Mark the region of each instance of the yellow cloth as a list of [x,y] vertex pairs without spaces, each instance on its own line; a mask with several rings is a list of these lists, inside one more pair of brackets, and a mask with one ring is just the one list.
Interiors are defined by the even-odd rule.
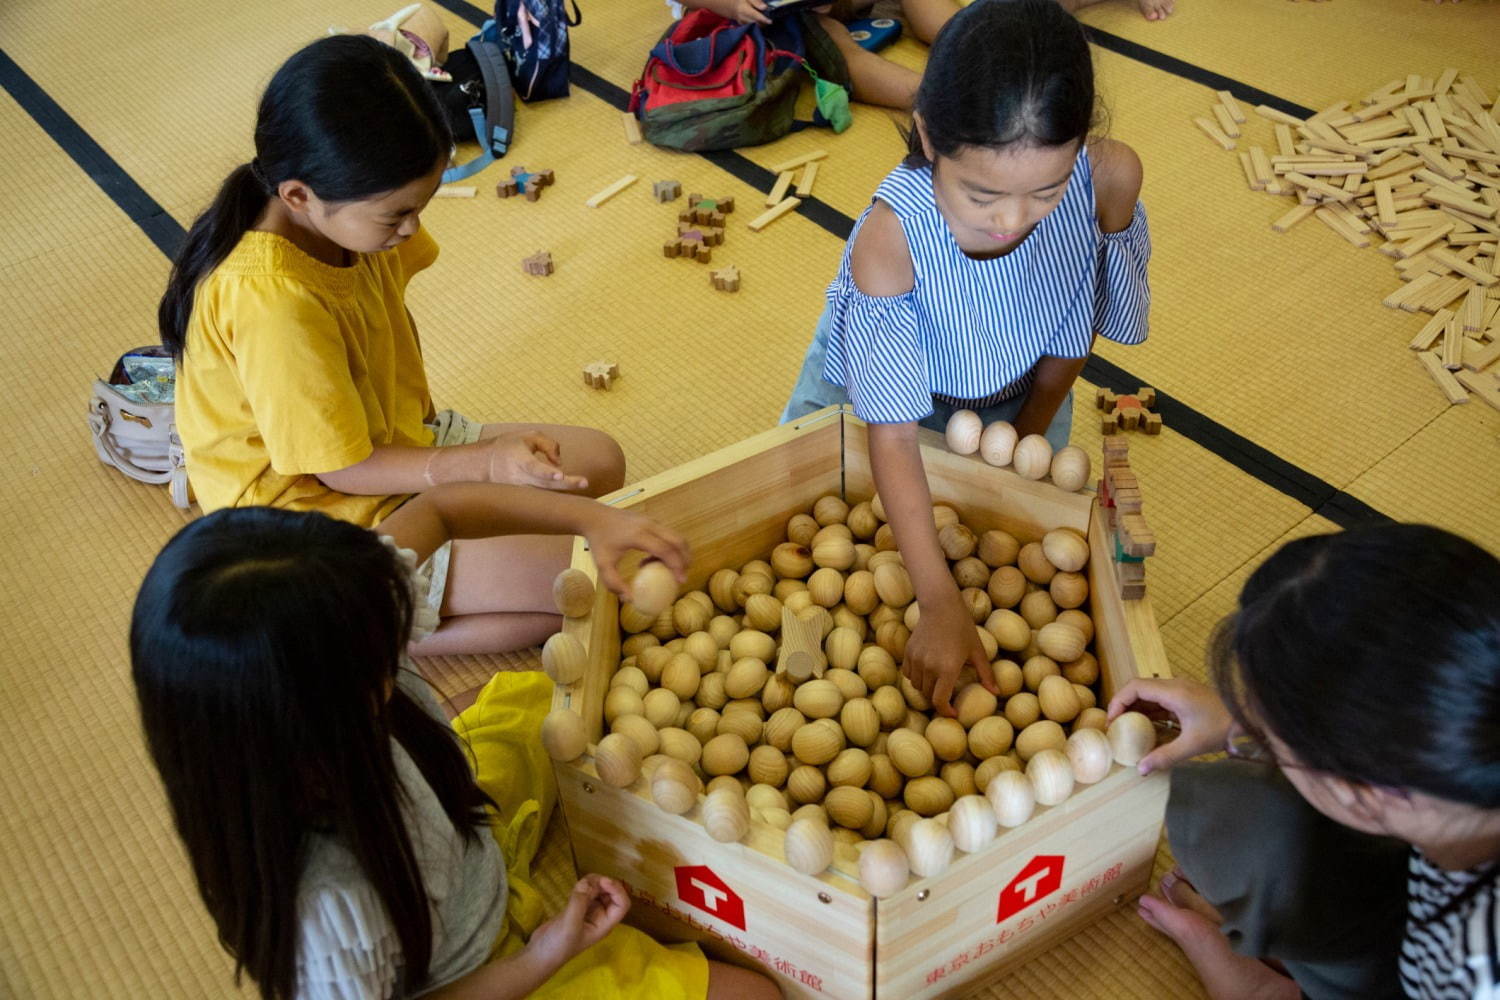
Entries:
[[[548,917],[540,894],[530,880],[530,870],[558,794],[551,763],[540,743],[540,727],[551,706],[553,685],[544,674],[533,672],[499,672],[487,684],[474,703],[453,721],[454,728],[470,747],[478,783],[499,807],[491,828],[506,860],[509,888],[507,927],[496,943],[492,957],[505,957],[522,949],[528,936]],[[662,945],[637,929],[621,924],[602,940],[569,961],[531,996],[561,1000],[702,1000],[708,993],[708,964],[697,944]]]
[[283,236],[249,230],[225,260],[199,283],[176,388],[176,421],[184,445],[191,484],[204,511],[231,506],[263,505],[317,511],[372,527],[402,503],[407,496],[354,496],[329,490],[315,475],[349,467],[369,456],[376,444],[430,446],[434,438],[423,422],[431,417],[432,406],[416,331],[403,299],[408,280],[437,259],[438,247],[425,229],[390,251],[359,255],[350,267],[333,267],[310,257]]

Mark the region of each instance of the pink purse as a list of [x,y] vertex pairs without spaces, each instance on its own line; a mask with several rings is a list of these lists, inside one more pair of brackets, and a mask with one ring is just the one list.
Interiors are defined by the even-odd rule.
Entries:
[[172,502],[184,510],[191,505],[184,450],[175,426],[172,361],[163,347],[152,346],[134,349],[121,357],[108,380],[95,380],[87,418],[98,458],[138,482],[154,485],[168,485]]

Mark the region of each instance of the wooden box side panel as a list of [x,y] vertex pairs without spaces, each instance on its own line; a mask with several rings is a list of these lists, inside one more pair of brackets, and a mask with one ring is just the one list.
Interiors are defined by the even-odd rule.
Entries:
[[947,872],[908,887],[905,891],[877,904],[876,989],[878,997],[924,998],[946,995],[957,986],[991,978],[1062,939],[1145,886],[1155,859],[1168,788],[1165,774],[1142,777],[1120,766],[1104,781],[1078,792],[1058,806],[1040,809],[1034,817],[976,854],[961,856]]
[[633,909],[645,911],[641,926],[657,932],[671,927],[660,918],[670,918],[724,948],[731,948],[775,976],[787,997],[869,998],[873,995],[874,918],[872,901],[857,885],[838,875],[804,876],[787,866],[779,854],[779,831],[751,833],[751,843],[720,843],[710,838],[696,819],[698,806],[686,816],[668,815],[642,794],[602,784],[587,759],[558,769],[560,801],[565,809],[578,872],[597,872],[624,880],[632,887]]
[[570,708],[580,714],[584,721],[590,745],[596,744],[603,735],[603,702],[611,679],[620,661],[621,639],[618,626],[619,600],[613,593],[598,583],[598,569],[584,537],[575,537],[571,565],[588,576],[595,585],[594,603],[588,617],[564,620],[562,632],[582,642],[586,656],[586,668],[578,681],[567,685],[559,684],[554,688],[553,708]]
[[1096,624],[1095,652],[1100,665],[1100,679],[1104,706],[1121,687],[1136,677],[1171,677],[1171,672],[1148,597],[1127,601],[1121,598],[1114,570],[1114,551],[1101,510],[1095,506],[1088,527],[1090,558],[1087,569],[1090,589],[1090,608]]

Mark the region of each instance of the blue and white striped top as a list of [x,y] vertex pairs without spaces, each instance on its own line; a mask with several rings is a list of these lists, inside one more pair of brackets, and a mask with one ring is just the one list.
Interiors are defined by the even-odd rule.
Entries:
[[828,288],[828,343],[823,379],[845,387],[857,417],[872,423],[915,422],[933,412],[933,395],[960,403],[987,405],[1024,394],[1031,385],[1033,368],[1042,356],[1087,357],[1093,333],[1130,345],[1146,339],[1150,296],[1146,270],[1151,250],[1144,208],[1137,202],[1129,227],[1118,233],[1102,233],[1097,222],[1091,164],[1086,147],[1079,152],[1068,187],[1060,203],[1008,255],[986,260],[973,259],[962,252],[934,200],[931,168],[899,167],[885,178],[873,196],[891,207],[905,232],[915,274],[913,290],[897,296],[874,297],[858,289],[850,267],[851,249],[871,209],[862,213],[847,244],[837,276]]

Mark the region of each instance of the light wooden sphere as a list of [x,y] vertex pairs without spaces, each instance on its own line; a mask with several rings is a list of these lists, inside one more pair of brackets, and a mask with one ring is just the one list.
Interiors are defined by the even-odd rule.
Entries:
[[729,650],[733,662],[750,657],[768,664],[775,661],[777,649],[775,639],[764,632],[747,628],[737,633],[730,641]]
[[1069,528],[1059,528],[1048,532],[1041,541],[1042,551],[1048,562],[1058,570],[1069,572],[1079,572],[1086,566],[1089,558],[1089,549],[1087,541],[1081,533]]
[[986,591],[996,609],[1010,609],[1015,607],[1026,594],[1028,582],[1024,574],[1015,566],[1003,566],[994,570],[989,579]]
[[898,807],[889,814],[886,830],[886,835],[906,851],[909,845],[908,834],[913,825],[922,818],[917,814],[908,809]]
[[625,735],[617,733],[610,733],[601,739],[595,749],[594,760],[600,779],[614,787],[626,787],[634,783],[640,775],[642,757],[636,744]]
[[1008,699],[1022,690],[1024,686],[1024,675],[1020,665],[1009,659],[1000,659],[993,662],[991,666],[999,693],[999,697],[1002,702]]
[[820,768],[810,765],[799,765],[789,773],[786,786],[787,793],[791,801],[798,804],[821,802],[827,790],[826,777]]
[[1072,626],[1084,634],[1086,642],[1092,641],[1095,631],[1092,620],[1088,614],[1080,610],[1074,609],[1067,609],[1059,612],[1056,620],[1061,623]]
[[642,758],[656,753],[660,746],[658,728],[640,715],[628,714],[619,716],[610,724],[611,732],[626,735],[636,744]]
[[975,556],[971,555],[957,561],[952,568],[952,574],[957,584],[963,589],[974,588],[982,591],[986,588],[991,575],[991,570],[982,560]]
[[685,729],[674,727],[667,727],[658,731],[659,749],[661,753],[690,765],[696,765],[701,758],[703,743],[692,733]]
[[779,787],[784,784],[790,772],[790,767],[783,752],[769,745],[763,744],[751,749],[747,766],[747,773],[751,781],[761,786]]
[[968,733],[968,749],[980,762],[1004,753],[1010,749],[1014,738],[1014,729],[1005,717],[997,715],[988,715],[975,723]]
[[724,681],[725,692],[728,697],[737,699],[752,697],[761,691],[770,675],[770,670],[765,662],[748,657],[733,663]]
[[551,636],[543,646],[542,659],[544,670],[557,685],[571,685],[583,676],[587,663],[587,658],[582,642],[571,636],[560,632]]
[[808,720],[796,707],[784,707],[773,712],[763,727],[763,738],[766,743],[782,751],[786,751],[790,749],[793,736]]
[[664,646],[657,645],[643,650],[637,655],[636,665],[651,683],[658,683],[665,666],[675,654]]
[[680,726],[673,727],[685,730],[701,744],[705,743],[718,733],[718,723],[721,717],[720,712],[715,709],[707,707],[700,707],[691,712],[687,721]]
[[1096,707],[1097,703],[1097,696],[1092,688],[1078,683],[1073,683],[1072,686],[1079,699],[1081,709]]
[[1089,456],[1083,449],[1071,445],[1058,450],[1053,456],[1050,467],[1051,478],[1054,485],[1068,492],[1076,492],[1084,487],[1089,479],[1091,468]]
[[762,736],[763,722],[759,715],[744,709],[733,711],[727,705],[716,727],[716,735],[731,734],[739,736],[748,747],[759,742]]
[[820,766],[832,761],[845,746],[843,730],[835,723],[820,719],[803,726],[794,733],[792,741],[792,751],[797,760],[804,764]]
[[774,547],[770,559],[770,564],[776,575],[783,578],[798,579],[807,577],[814,568],[811,552],[807,547],[794,542],[787,542]]
[[818,523],[810,514],[800,513],[790,517],[787,525],[786,536],[789,542],[802,546],[807,546],[820,528]]
[[652,725],[659,729],[674,726],[683,703],[674,692],[665,688],[657,688],[648,691],[643,700],[643,715]]
[[989,567],[994,569],[1014,563],[1019,553],[1020,544],[1014,536],[1004,530],[992,529],[980,535],[977,542],[977,556]]
[[1055,605],[1061,609],[1076,609],[1084,603],[1089,593],[1089,586],[1087,578],[1083,573],[1067,572],[1057,572],[1049,585],[1048,591]]
[[1083,784],[1092,784],[1107,776],[1112,766],[1112,748],[1106,735],[1091,727],[1075,731],[1069,736],[1066,751],[1076,782]]
[[698,690],[692,699],[700,708],[720,709],[724,706],[728,699],[723,683],[728,673],[720,673],[716,671],[708,674],[702,675]]
[[693,657],[704,671],[712,670],[716,664],[720,648],[712,635],[706,631],[696,631],[687,635],[683,640],[682,651]]
[[955,562],[971,556],[977,544],[977,539],[973,531],[962,524],[945,525],[940,531],[938,537],[940,547],[948,559]]
[[876,689],[871,695],[869,700],[879,715],[881,727],[888,730],[898,728],[905,720],[907,709],[905,700],[897,686],[889,685]]
[[998,823],[1002,826],[1009,828],[1020,826],[1032,815],[1037,800],[1031,783],[1020,770],[1002,770],[991,778],[987,784],[985,794],[990,803]]
[[751,808],[786,808],[788,804],[785,794],[778,788],[765,784],[754,784],[745,793],[746,800]]
[[905,888],[910,872],[910,866],[905,852],[895,841],[887,839],[871,840],[860,852],[858,870],[861,884],[870,895],[878,899],[888,898]]
[[874,584],[878,595],[883,603],[893,608],[904,609],[914,598],[913,584],[907,571],[903,566],[892,563],[885,563],[876,568],[873,573]]
[[839,688],[831,681],[824,679],[813,679],[805,682],[796,689],[793,698],[793,705],[809,719],[831,718],[839,713],[845,700]]
[[595,585],[587,574],[577,569],[570,568],[564,570],[554,579],[552,591],[555,604],[560,613],[567,617],[576,618],[587,615],[592,608],[596,592]]
[[692,599],[690,595],[679,599],[673,605],[671,611],[672,624],[677,635],[685,637],[705,630],[714,610],[711,602],[703,602]]
[[955,508],[946,504],[933,504],[932,511],[935,530],[941,532],[944,528],[961,523],[961,517]]
[[1038,751],[1026,764],[1026,777],[1030,781],[1038,803],[1049,806],[1058,804],[1067,799],[1072,792],[1075,780],[1070,762],[1062,750],[1049,748]]
[[875,586],[873,574],[865,569],[851,573],[844,582],[843,601],[854,614],[867,615],[879,605],[879,596]]
[[963,686],[957,693],[953,700],[957,721],[966,729],[970,729],[984,718],[993,716],[998,707],[997,697],[977,682]]
[[1021,439],[1015,446],[1012,462],[1014,471],[1023,478],[1031,480],[1039,480],[1048,474],[1053,454],[1053,449],[1045,437],[1039,434],[1031,434]]
[[652,800],[666,812],[679,815],[688,812],[696,803],[702,784],[690,766],[680,761],[669,757],[658,764],[652,774],[650,780]]
[[1083,707],[1072,683],[1059,675],[1043,677],[1037,692],[1039,704],[1043,715],[1049,720],[1059,723],[1071,722],[1080,713]]
[[1066,746],[1066,735],[1058,723],[1051,720],[1039,720],[1025,727],[1016,737],[1014,747],[1021,760],[1028,762],[1039,753],[1048,749],[1062,751]]
[[1083,709],[1073,723],[1071,731],[1076,732],[1082,729],[1094,729],[1107,734],[1108,726],[1107,712],[1103,709],[1095,707]]
[[834,850],[834,839],[827,825],[810,818],[795,819],[786,829],[784,847],[785,854],[789,865],[799,872],[808,875],[815,875],[825,870],[832,862]]
[[1026,578],[1033,583],[1044,586],[1050,582],[1057,569],[1046,556],[1044,547],[1038,542],[1031,542],[1022,547],[1018,555],[1017,565]]
[[939,717],[931,721],[924,732],[924,736],[933,749],[934,754],[943,761],[955,761],[962,757],[967,750],[967,734],[961,723],[955,718]]
[[729,843],[742,840],[748,832],[750,824],[750,810],[745,794],[726,787],[710,791],[702,805],[702,821],[709,835],[718,842]]
[[1038,692],[1042,683],[1047,677],[1060,675],[1060,670],[1055,661],[1044,655],[1038,654],[1028,658],[1022,667],[1023,679],[1026,689],[1034,693]]
[[678,593],[678,584],[671,570],[663,563],[653,560],[645,563],[637,570],[631,585],[631,602],[641,614],[656,617],[671,606]]
[[887,754],[873,752],[870,756],[871,772],[867,782],[869,788],[885,799],[894,799],[899,795],[904,785],[904,776],[897,770]]
[[672,658],[662,672],[661,681],[662,686],[670,690],[682,701],[687,701],[696,694],[703,675],[700,667],[695,659],[686,653],[679,653]]
[[833,822],[843,827],[856,830],[865,826],[871,819],[873,808],[869,797],[863,788],[844,786],[831,788],[823,802]]
[[783,830],[787,829],[791,822],[791,815],[786,809],[773,807],[752,809],[752,817],[757,820],[777,829]]
[[995,639],[1000,649],[1012,652],[1024,650],[1031,640],[1030,627],[1022,616],[1015,612],[1005,608],[1000,608],[992,612],[984,626]]
[[985,427],[980,437],[979,451],[984,461],[993,466],[1003,467],[1011,463],[1017,446],[1018,436],[1013,426],[1005,421],[996,421]]
[[[993,611],[993,603],[986,591],[977,586],[969,586],[962,589],[960,595],[964,605],[972,620],[977,624],[982,625]],[[989,573],[985,572],[984,576],[987,582]],[[977,560],[972,560],[982,566]]]
[[633,714],[644,715],[644,700],[630,688],[622,686],[610,689],[606,694],[603,711],[605,722],[611,722],[620,715]]
[[818,567],[839,570],[847,570],[852,567],[855,561],[855,551],[853,541],[837,535],[832,537],[815,539],[810,551],[813,562]]
[[650,628],[656,619],[657,615],[647,615],[632,603],[627,601],[621,604],[618,619],[621,629],[627,633],[637,634],[645,631]]
[[[846,582],[844,576],[837,568],[825,567],[817,570],[812,574],[807,583],[807,601],[825,608],[833,608],[845,598]],[[787,603],[794,612],[802,610]]]
[[789,675],[772,673],[762,690],[760,696],[761,702],[766,712],[773,713],[787,707],[791,707],[796,685]]
[[748,764],[749,751],[744,740],[738,735],[731,733],[724,733],[714,737],[704,746],[701,760],[701,764],[705,772],[712,776],[724,774],[736,774]]
[[1156,746],[1156,734],[1154,724],[1144,714],[1127,710],[1109,724],[1107,734],[1113,753],[1114,760],[1123,765],[1133,767]]
[[826,495],[815,502],[812,515],[818,524],[825,527],[834,524],[843,524],[846,520],[850,511],[850,505],[839,497],[832,495]]
[[954,850],[954,842],[948,827],[936,820],[928,818],[920,818],[911,824],[905,835],[907,853],[911,871],[920,877],[931,877],[941,874],[951,863]]
[[707,587],[711,598],[716,606],[724,612],[733,612],[739,610],[739,605],[734,595],[734,589],[739,577],[738,572],[730,568],[725,568],[717,571],[709,577]]
[[1001,754],[985,759],[975,770],[974,780],[977,790],[982,794],[987,793],[989,784],[995,776],[1005,771],[1020,773],[1021,767],[1018,761],[1007,754]]
[[979,449],[981,436],[984,430],[981,418],[973,410],[961,409],[954,412],[947,422],[945,433],[946,441],[950,450],[959,455],[970,455]]
[[650,689],[650,683],[644,672],[637,666],[622,667],[611,677],[610,687],[624,686],[634,690],[638,695],[645,696]]
[[587,747],[587,731],[581,716],[570,708],[559,708],[551,711],[542,722],[541,739],[544,749],[553,760],[560,762],[569,762],[580,757]]
[[780,629],[781,622],[782,602],[770,594],[754,594],[746,600],[744,620],[747,627],[759,631],[770,633]]
[[910,778],[920,777],[928,774],[932,771],[935,761],[935,754],[932,747],[923,736],[910,729],[900,728],[890,733],[887,746],[887,753],[892,763],[898,771]]
[[956,798],[978,793],[975,777],[975,767],[966,760],[944,763],[939,771],[939,776],[950,788]]
[[1085,651],[1086,639],[1082,632],[1073,626],[1055,621],[1040,626],[1036,639],[1038,647],[1044,655],[1059,663],[1070,663],[1078,659]]
[[992,805],[982,796],[976,794],[959,797],[949,811],[948,827],[956,848],[966,853],[974,853],[993,841],[997,832],[997,821]]
[[1004,716],[1016,730],[1023,730],[1037,721],[1040,716],[1040,704],[1035,694],[1023,691],[1011,696],[1007,701],[1004,710]]
[[848,700],[842,707],[840,713],[840,723],[850,744],[860,747],[867,747],[874,742],[880,731],[881,720],[879,712],[868,698],[859,697]]
[[829,634],[824,643],[824,651],[829,667],[851,670],[856,666],[862,647],[862,638],[859,633],[850,628],[836,627]]
[[742,796],[747,788],[747,783],[739,777],[730,775],[723,775],[711,778],[705,787],[705,794],[722,789],[729,789]]
[[621,655],[625,658],[635,657],[646,648],[659,646],[660,642],[655,636],[648,633],[636,633],[623,639],[621,645]]
[[895,684],[900,674],[895,661],[887,651],[878,646],[868,646],[861,650],[856,670],[872,691]]
[[863,501],[851,506],[846,523],[855,539],[868,540],[873,537],[880,524],[880,519],[875,515],[871,502]]
[[754,594],[768,594],[774,591],[775,580],[771,572],[762,572],[757,570],[752,572],[741,572],[735,583],[734,590],[734,599],[737,606],[742,608],[750,596]]
[[1046,624],[1055,621],[1059,610],[1046,590],[1037,590],[1024,596],[1019,606],[1019,612],[1030,628],[1039,629]]
[[934,776],[926,776],[913,779],[906,784],[903,795],[903,799],[907,807],[922,816],[933,816],[948,809],[952,804],[955,797],[952,789],[942,778]]

